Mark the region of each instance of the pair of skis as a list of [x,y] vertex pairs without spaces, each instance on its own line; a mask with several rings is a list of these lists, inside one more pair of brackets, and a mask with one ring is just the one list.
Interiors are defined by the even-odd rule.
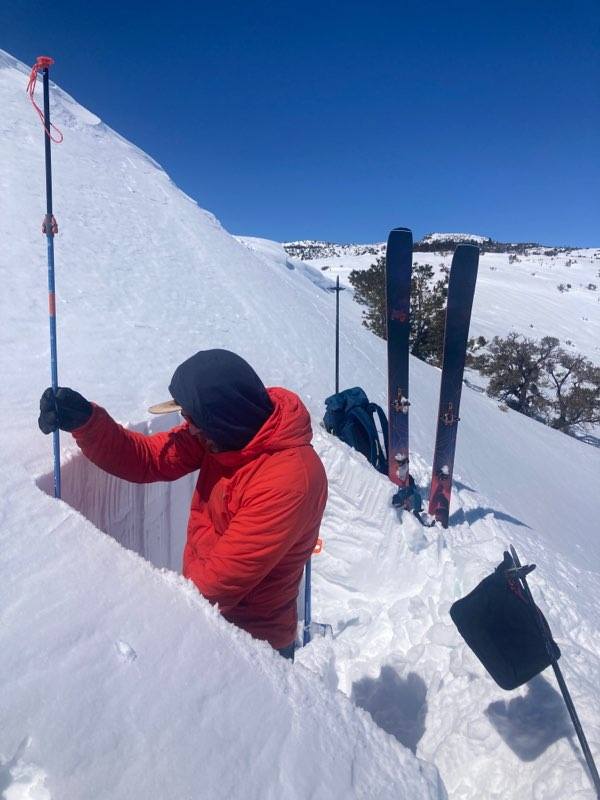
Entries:
[[[389,430],[388,454],[390,480],[399,487],[393,501],[393,505],[412,511],[422,522],[422,503],[409,470],[409,358],[410,300],[412,265],[412,232],[405,228],[396,228],[390,232],[387,245],[386,264]],[[428,511],[430,522],[439,521],[445,529],[448,525],[452,479],[462,385],[471,312],[478,267],[479,249],[473,245],[457,245],[453,258],[449,280],[444,340],[444,348],[437,427]]]

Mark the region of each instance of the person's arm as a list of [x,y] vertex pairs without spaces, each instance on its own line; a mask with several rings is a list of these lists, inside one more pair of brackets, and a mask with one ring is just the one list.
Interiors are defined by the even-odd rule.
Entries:
[[172,481],[200,468],[205,451],[199,441],[191,435],[186,424],[174,428],[167,432],[150,435],[129,431],[112,419],[103,408],[93,405],[92,415],[85,424],[71,431],[78,445],[87,458],[108,473],[132,482],[143,483],[158,481]]
[[205,559],[193,559],[186,564],[185,576],[193,581],[204,596],[212,603],[217,603],[222,613],[230,612],[251,590],[257,586],[295,544],[304,526],[309,500],[308,494],[297,487],[291,488],[279,475],[271,481],[266,473],[258,484],[246,491],[242,505],[216,545]]

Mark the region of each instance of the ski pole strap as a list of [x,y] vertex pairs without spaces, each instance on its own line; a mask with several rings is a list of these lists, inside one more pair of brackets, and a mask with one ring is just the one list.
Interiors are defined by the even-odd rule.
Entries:
[[[27,88],[27,92],[30,98],[31,102],[39,117],[46,133],[53,143],[60,144],[63,140],[63,134],[54,124],[50,123],[50,130],[47,126],[43,111],[36,103],[34,96],[37,80],[38,72],[45,69],[47,70],[55,62],[52,58],[45,56],[39,56],[32,67]],[[57,137],[52,135],[52,130],[56,131]]]

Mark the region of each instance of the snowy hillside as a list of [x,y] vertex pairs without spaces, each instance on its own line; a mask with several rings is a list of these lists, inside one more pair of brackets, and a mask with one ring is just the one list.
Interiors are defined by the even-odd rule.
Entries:
[[[0,169],[3,203],[0,231],[8,245],[0,255],[3,388],[1,547],[0,709],[0,787],[11,797],[90,799],[211,797],[216,798],[441,798],[436,773],[378,728],[371,719],[300,666],[293,668],[265,645],[225,623],[192,586],[171,572],[160,572],[98,531],[95,524],[160,566],[180,567],[191,480],[140,488],[91,471],[65,435],[63,503],[48,497],[51,443],[36,430],[37,402],[48,377],[45,247],[38,219],[44,208],[43,134],[25,95],[26,71],[7,56],[0,56],[0,102],[4,112]],[[292,384],[290,362],[268,357],[277,334],[291,348],[309,334],[294,354],[295,386],[305,394],[314,377],[312,355],[324,350],[330,332],[320,325],[311,337],[307,321],[313,313],[313,287],[252,256],[208,214],[177,190],[156,164],[57,89],[53,93],[54,118],[66,141],[54,150],[55,208],[60,230],[56,242],[60,379],[108,407],[118,419],[147,428],[147,405],[163,397],[175,365],[195,350],[220,344],[243,353],[271,383]]]
[[[504,336],[512,329],[533,339],[555,335],[566,346],[600,364],[600,248],[577,249],[532,247],[522,245],[523,252],[482,252],[471,326],[471,336],[482,335],[489,339],[496,335]],[[338,274],[343,285],[350,286],[348,276],[352,270],[366,269],[380,256],[385,255],[385,244],[361,245],[329,245],[325,248],[316,248],[317,243],[304,242],[300,249],[295,242],[283,245],[292,259],[299,258],[334,280]],[[449,267],[453,255],[446,249],[442,252],[414,252],[415,264],[431,264],[437,272],[441,265]],[[431,234],[421,242],[450,241],[454,237],[481,243],[484,237],[467,234]]]
[[[314,559],[314,617],[333,626],[334,639],[319,639],[299,653],[293,666],[224,621],[177,572],[180,562],[191,480],[137,487],[104,475],[82,459],[68,435],[63,435],[64,501],[51,499],[51,448],[36,425],[38,395],[48,382],[45,244],[38,230],[44,206],[43,133],[25,97],[26,68],[0,52],[2,239],[8,245],[0,252],[3,390],[0,606],[3,611],[0,632],[0,787],[6,796],[41,799],[118,798],[408,798],[586,800],[594,796],[574,747],[574,736],[550,674],[512,693],[498,689],[460,639],[449,619],[448,606],[496,566],[508,541],[540,567],[530,580],[563,652],[563,668],[595,755],[600,753],[597,687],[600,683],[600,542],[597,536],[599,451],[508,411],[474,391],[465,389],[450,529],[423,530],[414,518],[399,518],[390,505],[393,487],[358,455],[324,433],[318,423],[333,382],[333,299],[327,288],[332,272],[299,263],[275,243],[247,238],[239,242],[174,186],[157,164],[56,88],[52,108],[66,141],[54,150],[59,352],[59,379],[106,407],[117,419],[145,431],[176,420],[149,421],[147,406],[164,398],[174,366],[197,349],[226,346],[247,358],[269,385],[285,385],[301,394],[313,414],[315,445],[329,473],[330,496],[322,531],[326,549]],[[363,385],[373,399],[385,405],[385,345],[360,325],[360,310],[343,294],[342,385]],[[416,481],[427,490],[440,372],[412,361],[411,435]]]

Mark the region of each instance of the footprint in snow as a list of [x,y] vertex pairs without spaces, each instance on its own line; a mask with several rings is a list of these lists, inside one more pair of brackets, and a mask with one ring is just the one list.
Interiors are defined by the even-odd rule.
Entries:
[[127,643],[123,641],[119,640],[114,644],[120,657],[125,661],[130,663],[134,661],[137,657],[136,651]]

